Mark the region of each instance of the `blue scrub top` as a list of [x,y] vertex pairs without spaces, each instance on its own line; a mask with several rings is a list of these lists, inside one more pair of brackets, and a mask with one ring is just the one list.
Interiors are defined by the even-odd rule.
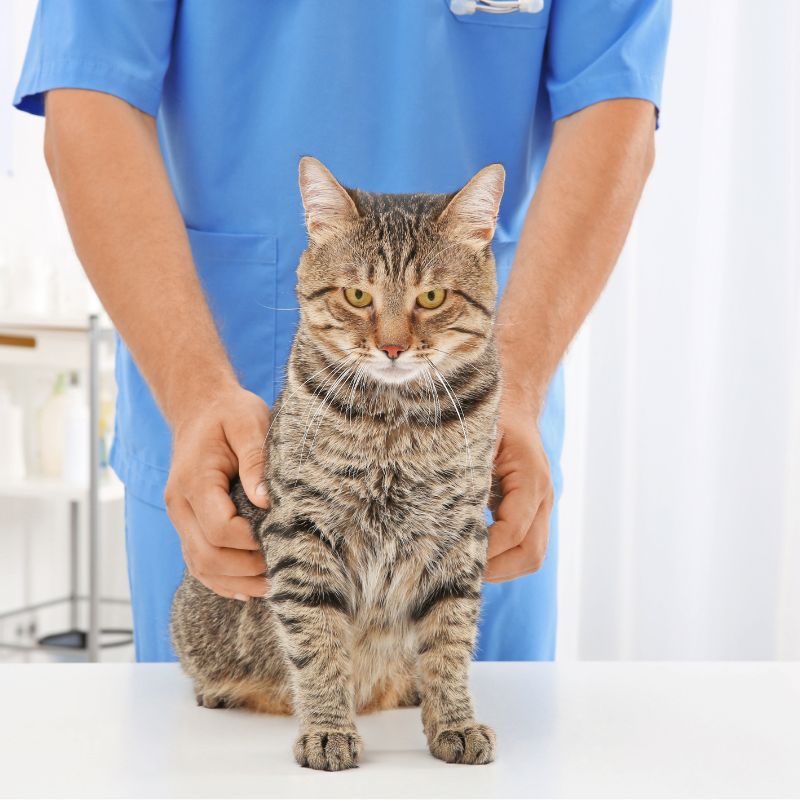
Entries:
[[[279,390],[296,322],[295,269],[306,241],[297,177],[297,160],[306,153],[320,158],[344,184],[381,192],[449,192],[463,185],[481,166],[503,162],[508,176],[494,245],[501,288],[505,284],[522,223],[548,151],[554,121],[598,101],[626,96],[659,103],[670,14],[670,0],[546,0],[540,13],[453,15],[448,0],[277,0],[113,0],[40,0],[14,104],[23,110],[42,115],[44,91],[70,86],[114,94],[157,118],[163,156],[188,230],[196,266],[230,357],[244,386],[272,403]],[[112,463],[132,493],[161,507],[170,457],[170,433],[127,348],[120,342],[117,361],[118,409]],[[552,383],[540,425],[558,492],[562,483],[558,464],[563,434],[563,383],[560,369]]]

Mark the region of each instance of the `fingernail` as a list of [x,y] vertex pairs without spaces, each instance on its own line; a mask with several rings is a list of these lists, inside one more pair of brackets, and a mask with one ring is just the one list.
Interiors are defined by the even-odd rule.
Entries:
[[267,488],[266,483],[263,481],[257,485],[256,492],[257,495],[262,497],[267,495]]
[[234,598],[235,599],[242,602],[246,602],[248,599],[248,597],[242,594],[236,594],[235,593]]

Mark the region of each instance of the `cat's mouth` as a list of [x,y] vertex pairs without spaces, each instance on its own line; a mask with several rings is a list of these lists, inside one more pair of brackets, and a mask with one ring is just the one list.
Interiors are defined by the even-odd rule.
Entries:
[[422,368],[418,362],[408,357],[403,360],[402,358],[388,359],[382,353],[380,358],[376,358],[369,362],[368,369],[375,379],[388,383],[397,384],[404,383],[412,380],[420,374]]

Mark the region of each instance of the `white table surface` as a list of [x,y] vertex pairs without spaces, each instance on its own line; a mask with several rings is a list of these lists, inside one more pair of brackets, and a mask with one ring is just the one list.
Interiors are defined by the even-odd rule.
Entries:
[[800,663],[629,663],[475,664],[473,682],[480,719],[495,726],[500,747],[496,763],[481,767],[443,764],[427,753],[417,709],[399,710],[359,718],[365,747],[361,768],[340,773],[320,773],[297,767],[289,754],[297,725],[294,719],[268,717],[237,710],[210,710],[196,707],[190,684],[175,665],[0,664],[0,796],[9,797],[432,797],[800,797]]

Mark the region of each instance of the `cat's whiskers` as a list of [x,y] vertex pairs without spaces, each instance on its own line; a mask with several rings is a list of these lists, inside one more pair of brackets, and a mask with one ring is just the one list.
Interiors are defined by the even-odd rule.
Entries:
[[288,405],[288,400],[298,393],[308,382],[321,373],[336,366],[336,365],[345,360],[348,356],[346,355],[336,361],[330,363],[310,376],[297,387],[285,398],[281,398],[281,406],[277,413],[273,415],[268,429],[265,435],[262,445],[262,454],[266,454],[269,435],[277,419],[283,411]]
[[352,415],[356,386],[362,367],[360,363],[356,368],[351,384],[349,397],[347,402],[348,424],[351,429],[352,427]]
[[[349,365],[345,362],[349,355],[345,359],[341,359],[346,363],[339,363],[334,371],[332,375],[326,377],[321,386],[314,391],[306,404],[305,429],[303,437],[299,447],[300,455],[300,464],[302,464],[305,445],[312,420],[312,410],[317,399],[338,377],[346,371]],[[321,404],[315,408],[320,408]]]
[[[414,396],[416,400],[418,397],[418,402],[420,413],[420,417],[426,420],[426,425],[430,423],[431,416],[430,411],[426,404],[428,400],[428,386],[419,378],[423,377],[420,372],[415,383],[416,389]],[[421,416],[424,411],[424,417]]]
[[480,367],[476,362],[470,361],[459,355],[439,348],[432,347],[428,347],[428,349],[444,354],[458,362],[459,366],[471,369],[475,371],[480,371]]
[[[324,418],[324,412],[326,407],[338,388],[349,376],[353,374],[354,370],[348,365],[346,369],[340,374],[323,399],[314,415],[308,428],[307,428],[302,441],[305,442],[307,437],[308,431],[315,421],[317,422],[311,444],[307,452],[309,456],[312,453],[316,438]],[[304,459],[304,451],[301,450],[300,466]]]
[[438,377],[448,395],[449,396],[460,422],[465,443],[465,454],[466,458],[465,471],[465,475],[468,467],[471,481],[473,471],[471,454],[467,432],[462,408],[460,404],[447,381],[442,374],[429,359],[426,359]]
[[363,364],[359,364],[356,371],[353,381],[348,405],[349,407],[349,424],[352,428],[352,415],[355,399],[355,394],[360,383],[366,375],[366,371]]
[[256,305],[267,310],[276,311],[282,311],[287,312],[300,310],[299,306],[295,307],[273,307],[267,306],[256,301],[254,301]]
[[433,378],[430,367],[426,367],[425,372],[425,377],[430,388],[434,409],[434,435],[437,435],[437,428],[441,426],[442,413],[441,412],[441,404],[439,400],[439,396]]
[[[343,361],[331,374],[326,376],[322,383],[312,393],[305,406],[306,410],[304,424],[307,433],[311,419],[316,417],[316,412],[324,401],[323,394],[327,397],[327,393],[333,385],[337,382],[339,377],[345,373],[349,367],[349,359]],[[305,436],[301,446],[302,448],[305,443]]]
[[430,386],[427,380],[427,377],[423,375],[426,379],[421,385],[421,403],[424,405],[426,414],[426,425],[432,428],[432,437],[436,437],[436,422],[435,407],[430,406],[433,402],[433,398],[430,393]]
[[435,423],[435,418],[432,414],[429,403],[430,397],[430,387],[427,378],[427,373],[428,369],[426,366],[419,374],[418,378],[419,402],[420,407],[425,413],[426,424],[430,425],[432,419]]

